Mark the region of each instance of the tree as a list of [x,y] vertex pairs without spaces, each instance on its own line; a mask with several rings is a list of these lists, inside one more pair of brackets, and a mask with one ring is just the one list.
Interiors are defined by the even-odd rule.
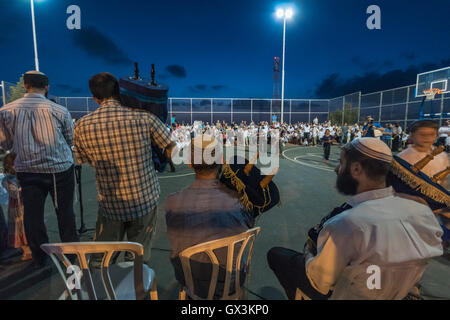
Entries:
[[356,108],[352,108],[352,104],[350,103],[346,103],[344,107],[344,116],[343,118],[342,110],[337,110],[333,112],[330,112],[329,115],[328,120],[334,125],[342,125],[345,123],[353,124],[358,122],[358,111]]
[[26,92],[25,88],[24,87],[24,81],[23,76],[22,76],[19,81],[20,82],[17,82],[16,86],[11,86],[10,89],[10,94],[7,100],[7,103],[9,103],[21,98],[23,98]]

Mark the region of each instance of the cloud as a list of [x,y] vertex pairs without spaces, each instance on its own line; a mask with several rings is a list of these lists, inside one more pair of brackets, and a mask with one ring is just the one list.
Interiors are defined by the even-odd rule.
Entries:
[[385,67],[392,68],[394,66],[394,62],[391,60],[386,60],[383,62],[383,66]]
[[416,57],[415,53],[411,52],[404,52],[401,54],[401,58],[405,59],[406,60],[411,61],[416,59]]
[[79,94],[83,92],[83,91],[81,88],[73,87],[67,84],[57,84],[54,86],[55,90],[59,93],[70,94]]
[[72,32],[74,44],[83,50],[89,55],[94,57],[99,58],[112,65],[127,65],[132,64],[132,62],[123,50],[109,37],[96,28],[91,26],[89,26],[77,31]]
[[317,86],[313,95],[318,98],[325,98],[325,99],[337,97],[356,92],[368,93],[391,89],[414,84],[416,82],[417,74],[428,71],[445,67],[450,65],[450,58],[437,63],[423,63],[419,65],[412,65],[405,70],[398,69],[389,71],[384,73],[374,72],[368,72],[362,75],[356,75],[350,78],[344,79],[338,73],[334,73],[325,78]]
[[366,61],[360,56],[355,56],[351,58],[351,63],[355,65],[360,68],[365,70],[376,69],[378,65],[378,63],[374,61]]
[[214,91],[219,91],[227,88],[227,86],[223,85],[215,85],[211,87]]
[[199,85],[191,86],[189,88],[190,90],[196,92],[203,92],[208,91],[208,86],[204,84],[197,84]]
[[204,92],[215,91],[219,91],[227,88],[227,86],[223,85],[215,85],[209,86],[205,84],[199,84],[197,85],[188,87],[190,91],[195,92]]
[[170,65],[165,68],[166,72],[171,76],[178,78],[186,78],[187,76],[186,70],[183,66],[177,65]]

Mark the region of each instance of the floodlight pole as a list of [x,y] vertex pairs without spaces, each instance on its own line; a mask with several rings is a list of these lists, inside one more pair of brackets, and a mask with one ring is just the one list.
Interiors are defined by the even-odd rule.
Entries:
[[281,104],[281,124],[285,123],[284,122],[284,106],[285,86],[285,59],[286,39],[286,27],[287,21],[286,12],[284,15],[284,20],[283,39],[283,55],[282,74],[282,85]]
[[34,4],[34,0],[30,0],[31,2],[31,7],[32,21],[33,33],[34,47],[35,59],[35,63],[36,71],[39,71],[39,63],[38,54],[37,43],[36,28],[35,19]]
[[6,104],[5,88],[5,82],[3,81],[2,80],[0,85],[2,89],[2,98],[3,106],[7,105]]

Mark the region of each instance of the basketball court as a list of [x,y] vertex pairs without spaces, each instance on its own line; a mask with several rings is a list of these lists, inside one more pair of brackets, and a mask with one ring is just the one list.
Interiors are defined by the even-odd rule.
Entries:
[[[323,149],[318,147],[287,146],[283,152],[284,158],[280,159],[280,169],[274,180],[279,187],[282,199],[282,205],[273,209],[259,218],[257,224],[262,230],[255,243],[252,261],[251,274],[247,285],[248,291],[247,298],[252,300],[259,299],[285,299],[284,292],[274,275],[267,265],[266,254],[273,246],[280,246],[302,251],[308,229],[316,224],[333,209],[346,201],[346,197],[339,194],[335,188],[336,175],[333,170],[337,164],[340,152],[339,147],[333,147],[330,160],[326,162],[322,159]],[[159,176],[162,191],[158,214],[157,228],[152,245],[152,256],[149,264],[156,271],[159,299],[178,299],[178,287],[169,258],[170,254],[170,245],[166,235],[164,202],[169,194],[180,191],[190,185],[194,179],[193,172],[185,165],[177,166],[177,172],[171,173],[167,172]],[[450,260],[442,257],[432,260],[421,282],[425,299],[450,299]],[[93,170],[85,165],[82,175],[83,197],[85,221],[87,229],[94,228],[97,214],[97,195]],[[20,294],[10,298],[15,299],[57,299],[61,296],[64,287],[61,277],[55,271],[51,278],[25,290]],[[59,242],[58,228],[52,204],[48,200],[46,212],[46,221],[51,242]],[[93,236],[93,229],[81,236],[83,241],[91,241]],[[79,204],[75,203],[75,209],[79,228]]]

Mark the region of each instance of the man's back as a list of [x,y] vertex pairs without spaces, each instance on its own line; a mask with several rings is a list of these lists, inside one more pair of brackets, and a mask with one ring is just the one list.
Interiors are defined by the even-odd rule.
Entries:
[[98,193],[99,206],[104,210],[104,214],[108,219],[123,221],[130,221],[146,214],[156,207],[160,193],[160,188],[153,165],[151,144],[153,139],[160,148],[165,148],[171,143],[169,130],[153,115],[145,111],[122,107],[116,101],[109,101],[101,106],[97,111],[81,119],[76,125],[74,141],[76,154],[79,162],[88,162],[95,168]]
[[[254,225],[254,220],[243,209],[236,192],[228,189],[217,180],[204,180],[198,179],[188,188],[178,193],[170,195],[166,201],[166,214],[167,232],[171,247],[171,261],[174,267],[177,280],[184,285],[184,276],[179,257],[179,253],[188,248],[198,244],[239,234],[245,232]],[[207,297],[211,273],[210,259],[204,254],[193,256],[192,270],[196,295]],[[218,279],[218,284],[215,295],[220,296],[223,290],[223,284],[225,277],[225,267],[227,253],[226,249],[221,249],[216,252],[220,265]],[[241,280],[245,280],[245,274],[241,274]],[[234,288],[234,280],[231,287]]]
[[168,196],[165,207],[166,213],[166,219],[168,230],[168,236],[171,243],[172,251],[172,257],[176,256],[185,249],[194,245],[242,233],[253,227],[253,222],[250,215],[246,214],[242,206],[239,201],[239,197],[237,193],[227,188],[217,180],[196,180],[190,187],[182,191]]
[[6,150],[13,150],[17,156],[15,164],[15,172],[40,173],[59,173],[68,170],[73,164],[73,159],[71,150],[73,134],[73,124],[71,116],[67,109],[47,99],[41,94],[28,93],[23,98],[10,103],[0,110],[0,144]]

